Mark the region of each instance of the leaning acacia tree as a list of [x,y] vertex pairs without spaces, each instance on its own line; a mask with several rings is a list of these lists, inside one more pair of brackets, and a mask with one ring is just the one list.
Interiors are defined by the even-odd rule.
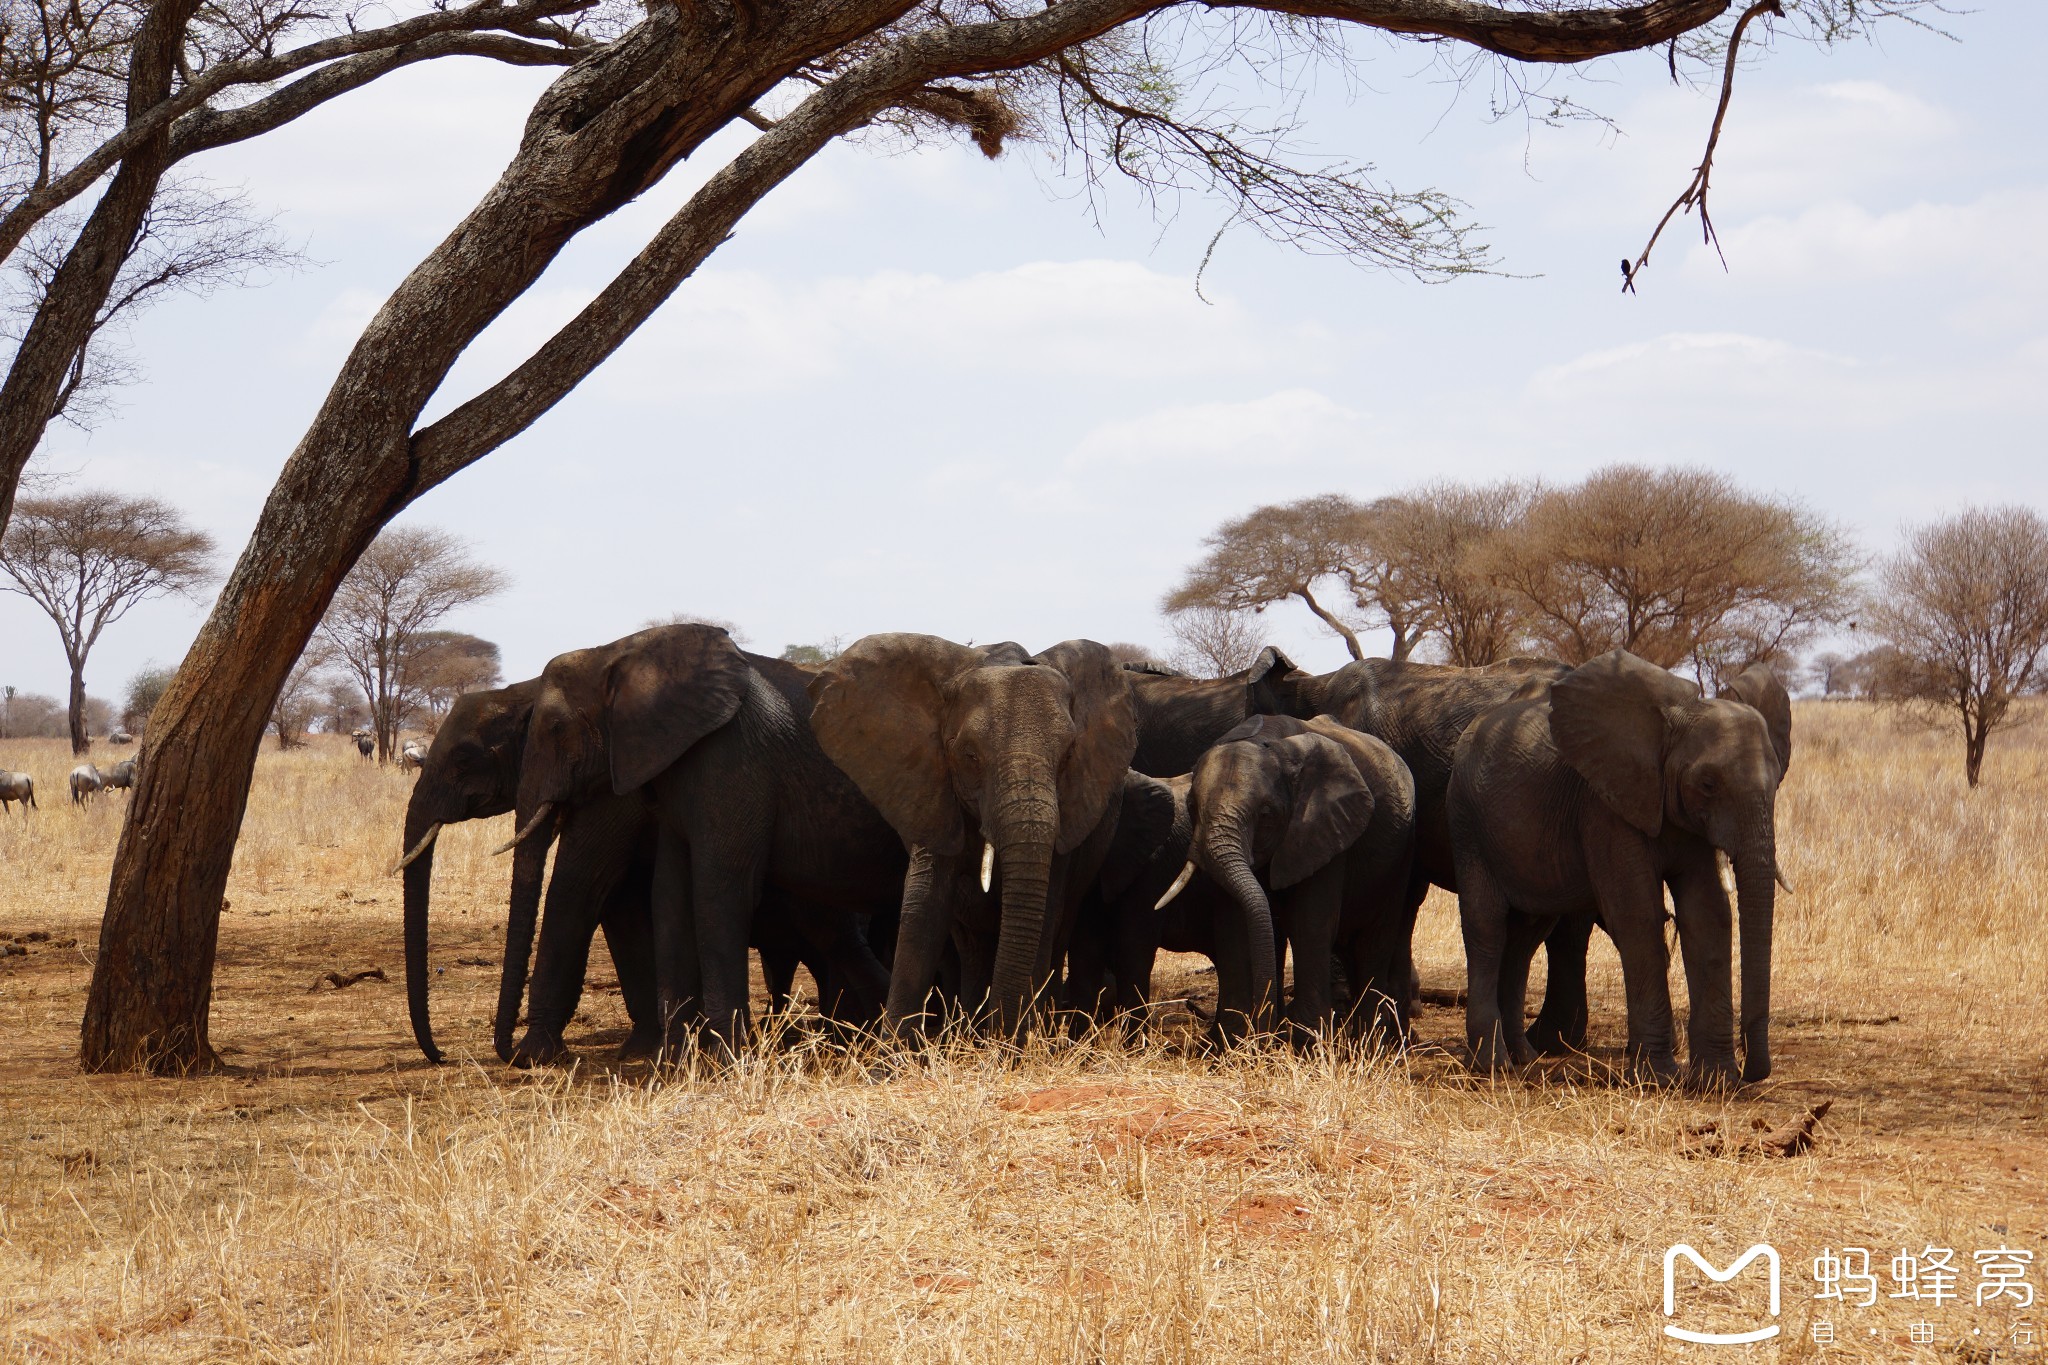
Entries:
[[[1191,94],[1227,60],[1259,66],[1271,55],[1340,50],[1347,26],[1473,52],[1522,73],[1639,51],[1715,62],[1738,24],[1779,10],[1779,0],[1760,0],[1735,19],[1729,0],[1649,0],[1570,7],[1555,0],[1214,0],[1201,4],[1138,0],[653,0],[637,24],[579,59],[537,99],[511,162],[475,208],[399,285],[366,328],[280,475],[243,554],[151,723],[138,786],[117,854],[82,1033],[83,1066],[183,1071],[213,1064],[207,1018],[219,910],[257,749],[276,692],[351,564],[397,512],[522,431],[590,375],[724,242],[754,205],[838,138],[880,122],[962,132],[992,155],[1011,137],[1036,134],[1069,151],[1084,175],[1125,174],[1163,193],[1215,191],[1239,220],[1279,239],[1431,275],[1457,274],[1482,262],[1442,195],[1390,191],[1362,168],[1299,162],[1273,121]],[[737,124],[757,129],[583,310],[503,378],[424,426],[419,419],[455,361],[578,234],[657,184],[679,162]],[[1801,7],[1825,37],[1867,18],[1873,0],[1808,0]],[[197,0],[155,0],[150,12],[182,17]],[[1916,0],[1876,0],[1886,9],[1911,8]]]

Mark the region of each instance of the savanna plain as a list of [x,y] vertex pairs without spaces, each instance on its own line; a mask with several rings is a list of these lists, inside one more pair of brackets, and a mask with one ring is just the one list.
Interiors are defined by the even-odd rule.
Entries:
[[[1995,745],[1981,790],[1964,789],[1958,742],[1854,703],[1802,703],[1780,817],[1782,863],[1795,892],[1779,901],[1774,1078],[1732,1097],[1643,1090],[1617,1079],[1624,1017],[1618,961],[1595,937],[1591,1055],[1488,1081],[1460,1068],[1462,958],[1453,901],[1433,894],[1417,935],[1426,997],[1418,1047],[1400,1057],[1265,1050],[1206,1057],[1188,1046],[1192,1016],[1170,1002],[1148,1042],[944,1043],[916,1055],[828,1044],[798,1016],[733,1067],[661,1075],[610,1063],[626,1019],[601,951],[578,1019],[576,1067],[523,1073],[499,1065],[487,1036],[500,958],[509,817],[448,829],[437,856],[434,1001],[448,1066],[424,1064],[405,1024],[394,861],[409,778],[329,740],[261,757],[223,917],[212,1030],[228,1069],[187,1081],[77,1074],[76,1038],[123,797],[74,810],[62,794],[70,757],[56,741],[0,741],[0,765],[36,774],[43,808],[0,821],[0,970],[0,1358],[31,1360],[411,1360],[1512,1361],[2041,1359],[2011,1333],[2044,1309],[1972,1302],[1971,1250],[2002,1246],[2048,1252],[2048,724],[2017,729]],[[1678,1240],[1721,1262],[1760,1240],[1784,1254],[1783,1335],[1753,1348],[1687,1346],[1663,1336],[1662,1256]],[[1881,1292],[1869,1308],[1814,1299],[1813,1257],[1842,1245],[1958,1248],[1962,1298],[1935,1309]],[[1198,957],[1163,960],[1158,995],[1200,1005],[1214,984]],[[1689,1285],[1688,1312],[1754,1313],[1753,1284]],[[1757,1137],[1831,1101],[1805,1149],[1773,1156]]]

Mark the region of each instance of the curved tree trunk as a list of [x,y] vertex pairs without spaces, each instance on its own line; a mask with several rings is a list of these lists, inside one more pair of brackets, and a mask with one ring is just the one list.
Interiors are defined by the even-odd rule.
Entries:
[[[426,1059],[437,1064],[444,1060],[432,1034],[429,999],[430,975],[428,931],[432,870],[436,848],[431,844],[403,869],[403,927],[408,1014],[415,1039]],[[405,825],[404,848],[409,851],[417,847],[431,822],[417,800],[411,803]]]
[[1777,868],[1773,835],[1767,824],[1762,834],[1754,836],[1734,859],[1740,931],[1741,1025],[1744,1048],[1743,1081],[1752,1083],[1767,1078],[1772,1068],[1769,1048],[1770,986]]

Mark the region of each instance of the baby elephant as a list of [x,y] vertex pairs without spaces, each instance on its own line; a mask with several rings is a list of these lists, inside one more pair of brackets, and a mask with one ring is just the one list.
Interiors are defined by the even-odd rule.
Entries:
[[0,811],[4,811],[11,803],[22,802],[24,817],[28,809],[36,807],[33,780],[28,773],[0,770]]
[[107,790],[118,789],[131,792],[135,782],[137,766],[136,759],[127,759],[117,764],[109,771],[99,774],[102,786]]
[[71,798],[75,805],[82,805],[102,790],[105,784],[103,777],[94,765],[88,763],[79,765],[70,772],[68,779]]
[[1352,1025],[1368,1030],[1376,1021],[1399,1025],[1394,1003],[1406,997],[1408,917],[1404,897],[1414,840],[1414,784],[1404,764],[1380,741],[1325,720],[1306,723],[1282,717],[1257,717],[1227,734],[1198,760],[1189,787],[1190,852],[1186,878],[1199,870],[1236,909],[1236,932],[1218,932],[1219,1023],[1228,1037],[1248,1019],[1256,1031],[1271,1028],[1280,999],[1279,963],[1282,946],[1292,946],[1296,986],[1285,1017],[1299,1035],[1325,1032],[1335,1024],[1330,962],[1341,955],[1361,1008]]

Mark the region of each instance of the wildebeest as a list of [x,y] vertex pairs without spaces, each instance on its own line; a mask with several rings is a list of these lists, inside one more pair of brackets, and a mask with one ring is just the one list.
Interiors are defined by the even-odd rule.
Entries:
[[117,764],[111,769],[100,774],[101,781],[104,788],[131,791],[135,781],[137,765],[135,759],[127,759]]
[[405,741],[401,747],[399,761],[401,768],[418,768],[422,766],[430,744],[424,739],[416,738]]
[[107,736],[108,741],[115,745],[125,745],[133,743],[133,735],[123,730],[115,730]]
[[358,729],[352,732],[352,737],[359,754],[365,758],[371,757],[375,750],[374,738],[368,730]]
[[0,812],[14,802],[22,802],[24,816],[28,809],[37,807],[33,780],[28,773],[0,770]]
[[68,778],[70,793],[74,804],[82,805],[102,790],[105,784],[103,777],[92,763],[85,763],[77,766],[70,773]]

